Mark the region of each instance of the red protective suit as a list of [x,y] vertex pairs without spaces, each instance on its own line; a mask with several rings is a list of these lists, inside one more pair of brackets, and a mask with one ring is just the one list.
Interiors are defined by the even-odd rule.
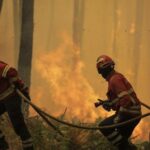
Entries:
[[14,90],[13,84],[16,85],[17,85],[17,86],[20,90],[24,90],[26,88],[22,80],[20,79],[19,79],[17,70],[15,68],[9,67],[9,65],[1,61],[0,62],[0,100],[2,100],[9,96],[9,95],[13,94]]
[[[100,122],[99,126],[105,126],[123,122],[134,118],[141,115],[141,106],[136,94],[131,85],[125,77],[121,74],[115,71],[114,68],[115,64],[111,57],[105,55],[101,55],[97,60],[97,68],[98,72],[103,78],[107,80],[108,84],[108,90],[107,94],[108,100],[106,100],[103,104],[103,108],[108,111],[112,109],[116,111],[115,114],[107,118]],[[103,135],[115,146],[120,150],[127,150],[136,149],[135,145],[130,144],[128,140],[132,133],[134,129],[138,124],[140,122],[140,118],[127,124],[125,124],[121,126],[117,126],[113,128],[101,129],[100,130]]]
[[[140,103],[136,95],[136,94],[131,85],[125,77],[121,74],[113,70],[107,77],[106,79],[108,82],[108,90],[107,94],[111,108],[117,112],[113,115],[101,121],[99,125],[102,126],[113,125],[111,124],[123,122],[131,119],[141,114],[141,108]],[[134,129],[137,125],[139,123],[140,119],[139,119],[127,124],[118,127],[107,129],[100,129],[101,133],[115,146],[120,150],[127,150],[131,148],[131,147],[135,148],[135,146],[129,144],[128,140],[132,133]]]
[[136,94],[131,85],[125,77],[121,74],[115,71],[113,71],[106,79],[108,82],[108,90],[107,95],[109,100],[111,101],[112,105],[112,109],[117,111],[118,112],[122,112],[127,113],[133,115],[139,114],[141,113],[141,109],[139,100],[136,95]]

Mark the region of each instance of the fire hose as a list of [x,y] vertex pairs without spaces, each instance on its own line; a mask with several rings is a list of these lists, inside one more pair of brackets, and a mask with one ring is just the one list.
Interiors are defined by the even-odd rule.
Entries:
[[[64,135],[56,126],[51,123],[41,111],[39,108],[34,106],[33,104],[32,106],[37,113],[44,119],[42,120],[46,120],[44,121],[55,130],[62,136],[64,137]],[[28,102],[28,104],[29,104],[29,103]]]
[[[106,129],[118,127],[123,126],[126,124],[130,123],[139,119],[146,118],[144,117],[150,116],[150,112],[139,116],[129,120],[119,123],[117,123],[112,125],[108,125],[96,127],[91,127],[81,126],[70,123],[60,120],[45,112],[38,107],[34,104],[26,97],[25,97],[21,91],[17,89],[16,91],[20,97],[22,97],[25,102],[32,106],[33,110],[34,108],[36,112],[37,111],[40,116],[48,123],[50,121],[45,117],[47,117],[55,121],[68,126],[81,129],[92,130]],[[53,127],[59,134],[63,136],[64,135],[60,132],[62,131],[59,131],[57,127],[56,127],[51,123],[48,124]],[[143,106],[150,110],[150,106],[147,105],[143,103],[141,103]]]

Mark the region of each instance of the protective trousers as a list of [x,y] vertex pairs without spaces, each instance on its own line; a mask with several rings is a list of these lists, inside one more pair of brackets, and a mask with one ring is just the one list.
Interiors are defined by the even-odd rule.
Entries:
[[[101,132],[108,140],[109,141],[120,150],[126,150],[135,149],[130,147],[135,147],[129,143],[129,140],[128,140],[137,124],[138,124],[140,120],[141,119],[137,120],[131,123],[123,125],[124,126],[114,128],[106,129],[100,129]],[[100,123],[99,126],[112,125],[114,124],[114,118],[116,117],[116,113],[115,115],[113,115],[107,118]],[[125,115],[123,117],[122,115],[121,122],[126,121],[133,118],[133,117]]]
[[[30,133],[29,132],[25,123],[24,118],[22,111],[22,101],[20,97],[16,94],[13,94],[13,95],[4,100],[1,100],[0,103],[0,116],[5,112],[7,112],[13,127],[16,134],[21,138],[23,150],[33,150],[33,144]],[[1,130],[0,133],[0,150],[4,150],[8,149],[8,145],[2,132]]]

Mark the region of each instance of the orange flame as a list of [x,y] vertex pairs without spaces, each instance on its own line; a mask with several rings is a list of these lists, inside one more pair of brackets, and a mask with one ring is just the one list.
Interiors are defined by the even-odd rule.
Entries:
[[[51,51],[44,54],[39,54],[41,55],[36,58],[38,58],[35,62],[36,73],[38,76],[38,78],[36,82],[39,82],[34,88],[33,95],[38,95],[33,99],[44,99],[42,103],[42,101],[35,102],[37,103],[41,106],[48,110],[51,114],[58,115],[62,114],[66,107],[68,108],[66,114],[67,116],[72,118],[76,117],[83,120],[88,121],[94,121],[98,116],[98,112],[101,113],[101,116],[104,116],[104,112],[100,112],[94,108],[94,103],[98,97],[95,93],[93,89],[90,85],[87,80],[83,75],[82,70],[85,64],[81,61],[80,56],[80,49],[76,47],[70,39],[65,35],[64,36],[64,41],[59,48],[56,49]],[[40,88],[39,85],[43,85]],[[36,94],[38,90],[39,94]]]
[[150,123],[147,119],[147,121],[145,120],[141,120],[139,124],[135,129],[133,135],[133,136],[137,136],[136,140],[135,138],[136,141],[141,140],[149,140],[150,128]]

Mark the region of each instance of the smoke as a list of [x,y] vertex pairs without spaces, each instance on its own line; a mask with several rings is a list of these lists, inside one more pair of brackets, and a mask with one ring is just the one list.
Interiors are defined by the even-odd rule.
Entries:
[[73,118],[77,118],[86,121],[93,121],[100,116],[104,116],[106,114],[102,111],[99,111],[94,108],[94,103],[98,97],[91,86],[87,80],[84,76],[82,71],[85,64],[81,61],[80,54],[80,49],[75,46],[69,37],[63,34],[63,41],[61,45],[57,48],[49,52],[44,53],[40,53],[36,58],[34,66],[36,74],[36,79],[32,79],[36,82],[31,89],[33,89],[32,93],[34,97],[36,103],[37,103],[49,112],[55,115],[61,115],[66,107],[67,109],[66,117]]

